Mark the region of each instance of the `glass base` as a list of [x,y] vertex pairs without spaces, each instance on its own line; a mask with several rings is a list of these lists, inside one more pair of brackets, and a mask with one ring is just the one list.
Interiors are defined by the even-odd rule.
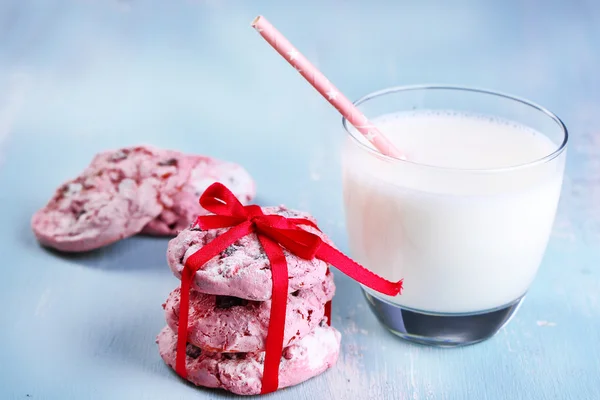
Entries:
[[511,318],[515,313],[520,305],[524,296],[507,305],[490,310],[480,312],[463,314],[444,314],[427,312],[405,308],[380,299],[363,290],[364,294],[371,309],[381,323],[394,334],[405,340],[421,344],[442,347],[453,347],[474,344],[485,340],[491,337],[501,329]]

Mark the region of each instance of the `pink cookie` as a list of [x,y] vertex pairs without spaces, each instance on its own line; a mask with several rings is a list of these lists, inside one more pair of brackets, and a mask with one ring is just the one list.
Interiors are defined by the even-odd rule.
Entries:
[[[196,385],[213,388],[221,388],[240,395],[255,395],[260,393],[264,364],[264,352],[256,353],[208,353],[188,343],[186,354],[186,364],[188,380]],[[315,330],[291,346],[284,349],[279,369],[279,389],[295,385],[305,381],[322,373],[335,364],[339,354],[341,334],[335,329],[321,323]],[[166,364],[175,370],[177,336],[169,327],[165,327],[157,337],[159,352]]]
[[157,195],[156,187],[149,181],[138,183],[134,179],[122,178],[114,180],[103,174],[99,176],[84,176],[68,182],[61,186],[47,205],[42,209],[35,213],[32,219],[32,229],[37,238],[43,245],[67,252],[83,252],[101,247],[137,233],[163,209],[156,199]]
[[[272,283],[272,277],[270,263],[255,234],[249,234],[231,245],[220,254],[209,261],[195,273],[194,288],[203,293],[237,297],[249,300],[264,301],[271,299]],[[228,229],[201,230],[196,226],[184,230],[175,238],[170,241],[167,252],[168,263],[175,275],[180,278],[186,259],[203,246]],[[319,259],[306,260],[298,257],[284,250],[288,268],[289,284],[289,292],[312,287],[321,283],[325,278],[327,270],[327,264]],[[263,207],[264,214],[276,214],[291,218],[304,218],[315,221],[309,214],[287,209],[282,207]],[[331,244],[328,238],[316,229],[303,224],[304,229],[320,236],[327,243]]]
[[236,164],[202,156],[185,156],[185,167],[180,170],[182,177],[185,181],[181,188],[173,197],[173,204],[165,209],[157,218],[152,221],[141,232],[152,235],[167,235],[174,236],[182,230],[189,227],[195,220],[198,215],[204,215],[208,213],[199,204],[199,197],[212,183],[219,182],[225,185],[239,200],[243,204],[247,204],[255,196],[255,184],[251,177],[245,169]]
[[144,226],[158,215],[166,204],[170,204],[169,193],[173,193],[176,187],[177,167],[170,162],[171,156],[170,152],[160,151],[147,147],[136,147],[98,154],[81,176],[62,185],[45,207],[35,213],[32,219],[32,228],[37,238],[43,245],[69,252],[81,252],[101,247],[138,233]]
[[[244,300],[236,297],[207,295],[193,290],[190,295],[190,310],[188,328],[188,341],[206,351],[231,353],[264,351],[269,324],[271,301],[260,302]],[[284,345],[288,346],[296,342],[314,329],[324,316],[324,304],[333,298],[335,287],[332,274],[328,274],[321,285],[308,289],[299,290],[288,295],[286,321],[284,336]],[[171,293],[164,306],[168,325],[172,330],[177,331],[180,301],[180,288]]]
[[176,151],[160,149],[152,146],[144,145],[107,151],[97,154],[83,174],[91,174],[101,171],[113,170],[127,177],[140,181],[151,178],[159,191],[158,201],[165,208],[173,206],[175,197],[188,180],[193,162],[185,154]]

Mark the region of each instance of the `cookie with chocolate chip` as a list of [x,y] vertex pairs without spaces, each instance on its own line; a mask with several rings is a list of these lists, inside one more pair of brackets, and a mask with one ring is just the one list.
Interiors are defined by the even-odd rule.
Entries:
[[172,158],[173,162],[180,162],[179,172],[184,182],[174,195],[172,204],[165,207],[159,216],[153,220],[143,229],[142,233],[160,236],[174,236],[194,222],[197,216],[208,214],[200,205],[199,199],[203,192],[213,183],[219,182],[225,185],[238,199],[243,204],[248,204],[253,198],[255,194],[255,185],[253,179],[245,169],[237,164],[203,156],[188,155],[181,159]]
[[[196,273],[193,282],[193,288],[198,291],[207,294],[231,296],[257,301],[265,301],[270,299],[272,294],[272,275],[270,262],[255,234],[251,233],[240,239],[202,266]],[[229,228],[202,230],[195,225],[180,232],[178,236],[170,241],[167,252],[167,260],[170,267],[176,276],[180,277],[186,261],[191,255],[218,236],[226,232]],[[320,284],[324,281],[328,266],[325,262],[315,258],[308,260],[299,257],[284,249],[288,272],[288,284],[289,292],[313,287]],[[289,218],[303,218],[315,222],[314,218],[310,214],[281,207],[263,207],[263,212],[268,215],[272,214],[279,215]],[[304,229],[319,236],[328,244],[332,244],[325,234],[308,225],[299,225]]]
[[[187,380],[196,385],[212,388],[220,388],[241,395],[255,395],[261,392],[265,353],[215,353],[205,351],[189,343],[186,349],[186,362]],[[318,325],[313,331],[283,350],[280,362],[279,373],[279,389],[299,384],[322,373],[337,363],[340,347],[340,333],[335,329],[323,323]],[[160,333],[157,338],[159,352],[166,364],[175,369],[177,341],[177,335],[167,326]]]
[[[188,341],[194,345],[208,351],[217,352],[251,352],[264,351],[269,325],[271,306],[271,301],[257,302],[236,297],[204,294],[192,289],[190,296],[188,331]],[[321,284],[308,289],[297,290],[288,295],[284,335],[284,346],[291,345],[312,331],[324,317],[324,304],[333,298],[335,291],[333,275],[329,273]],[[164,306],[167,323],[176,332],[180,309],[180,288],[170,294]]]
[[147,224],[159,215],[166,206],[172,205],[172,197],[182,184],[177,165],[162,164],[163,160],[172,158],[178,153],[145,146],[139,146],[104,152],[97,155],[80,176],[61,185],[47,204],[33,215],[31,223],[34,234],[43,245],[67,252],[80,252],[95,249],[112,243],[140,232]]
[[153,235],[174,235],[180,230],[190,225],[198,215],[205,212],[198,203],[202,191],[216,180],[229,185],[242,202],[248,202],[254,195],[254,183],[246,171],[240,166],[206,157],[185,154],[176,151],[160,149],[152,146],[134,146],[98,153],[80,176],[62,185],[46,205],[33,216],[31,223],[35,236],[43,245],[67,252],[81,252],[98,248],[141,232]]

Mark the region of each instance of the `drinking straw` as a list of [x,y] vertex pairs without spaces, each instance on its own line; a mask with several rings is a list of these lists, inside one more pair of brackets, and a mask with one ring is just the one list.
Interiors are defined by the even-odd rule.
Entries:
[[383,154],[397,158],[405,159],[404,155],[380,132],[354,104],[349,100],[309,61],[263,16],[257,16],[251,25],[279,54],[283,57],[332,105],[379,151]]

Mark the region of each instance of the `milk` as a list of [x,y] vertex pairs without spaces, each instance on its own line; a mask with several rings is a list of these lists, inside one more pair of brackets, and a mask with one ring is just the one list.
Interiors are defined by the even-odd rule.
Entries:
[[562,180],[565,152],[548,162],[534,162],[554,152],[560,146],[533,129],[508,121],[480,116],[447,112],[420,111],[384,115],[372,121],[398,148],[405,152],[412,163],[388,160],[366,149],[349,136],[343,150],[344,197],[347,228],[352,257],[367,268],[388,279],[405,278],[403,295],[392,297],[371,293],[395,304],[416,310],[438,313],[466,313],[488,310],[507,305],[525,294],[535,276],[544,254],[556,211]]

